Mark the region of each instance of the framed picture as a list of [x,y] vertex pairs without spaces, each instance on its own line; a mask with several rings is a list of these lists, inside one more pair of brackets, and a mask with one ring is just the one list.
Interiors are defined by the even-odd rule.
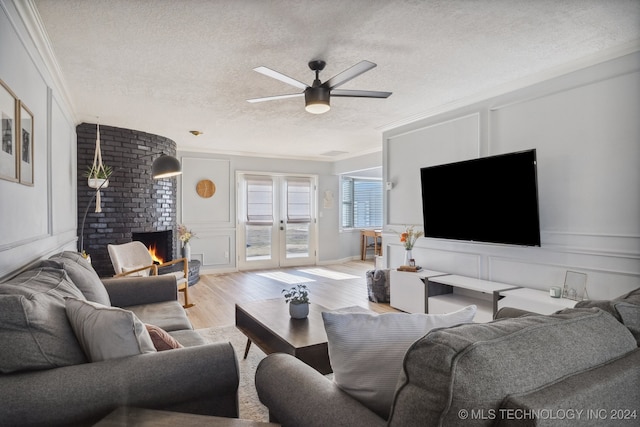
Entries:
[[580,301],[587,298],[586,290],[587,274],[573,271],[567,271],[566,274],[562,297],[573,300]]
[[27,185],[34,185],[34,120],[33,115],[29,109],[20,101],[19,116],[20,127],[19,132],[19,144],[20,154],[19,169],[20,183]]
[[4,82],[0,79],[0,118],[1,136],[2,140],[0,150],[0,178],[11,181],[17,182],[19,177],[18,174],[19,169],[18,160],[17,116],[18,106],[18,101],[16,97]]

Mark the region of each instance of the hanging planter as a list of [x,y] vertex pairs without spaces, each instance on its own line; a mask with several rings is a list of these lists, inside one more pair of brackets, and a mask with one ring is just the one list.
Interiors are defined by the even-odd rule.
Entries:
[[107,188],[109,184],[109,183],[108,179],[104,179],[88,178],[88,186],[91,188],[98,189]]
[[88,180],[88,185],[89,187],[97,190],[96,197],[96,207],[95,212],[97,213],[101,212],[101,197],[100,190],[108,187],[109,183],[108,179],[113,172],[112,168],[103,164],[100,143],[100,133],[99,122],[97,126],[95,151],[93,164],[90,166],[85,174]]
[[87,168],[85,175],[88,181],[88,186],[95,189],[102,188],[107,188],[109,184],[109,177],[113,172],[111,167],[102,165],[101,169],[97,169],[92,166]]

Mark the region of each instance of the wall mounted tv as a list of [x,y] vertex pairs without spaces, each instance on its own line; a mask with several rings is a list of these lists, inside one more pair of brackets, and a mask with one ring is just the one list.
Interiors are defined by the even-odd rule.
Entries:
[[453,163],[421,168],[421,181],[425,237],[526,246],[540,246],[539,217],[537,187],[536,150],[525,151],[492,156]]

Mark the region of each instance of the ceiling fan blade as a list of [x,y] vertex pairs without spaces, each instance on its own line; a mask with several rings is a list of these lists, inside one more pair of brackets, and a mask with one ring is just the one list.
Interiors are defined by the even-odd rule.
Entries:
[[388,98],[393,92],[372,91],[362,90],[342,90],[338,89],[331,91],[331,97],[353,97],[376,98]]
[[343,84],[365,72],[377,66],[376,64],[366,60],[363,60],[350,68],[345,70],[326,81],[321,85],[331,90]]
[[281,73],[263,66],[261,66],[253,69],[255,71],[269,77],[276,79],[293,86],[305,90],[308,86],[308,85],[285,75]]
[[267,101],[284,99],[298,97],[302,97],[304,96],[304,92],[301,93],[291,94],[280,95],[265,97],[249,99],[248,98],[247,102],[254,103]]

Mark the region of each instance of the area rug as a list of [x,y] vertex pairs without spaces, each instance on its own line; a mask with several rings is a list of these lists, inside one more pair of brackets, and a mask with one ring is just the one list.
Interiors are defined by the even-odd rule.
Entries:
[[233,325],[221,327],[200,329],[196,330],[204,339],[210,342],[230,342],[235,350],[239,364],[239,388],[238,392],[239,406],[239,418],[264,422],[268,422],[268,410],[265,406],[261,404],[258,398],[254,382],[256,369],[258,364],[266,355],[255,345],[251,346],[247,359],[243,359],[247,338]]

